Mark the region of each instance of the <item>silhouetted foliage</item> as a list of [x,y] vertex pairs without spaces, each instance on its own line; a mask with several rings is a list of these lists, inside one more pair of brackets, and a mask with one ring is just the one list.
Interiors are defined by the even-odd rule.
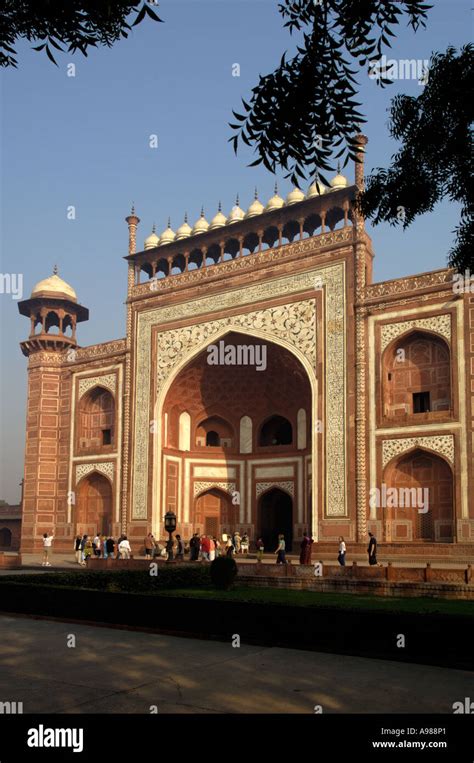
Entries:
[[[45,0],[4,0],[0,23],[0,66],[17,66],[16,52],[14,46],[16,40],[21,38],[42,43],[33,50],[44,50],[51,61],[56,64],[52,48],[63,52],[65,44],[67,52],[73,53],[79,50],[86,57],[88,48],[100,45],[110,47],[121,38],[127,38],[132,27],[140,23],[147,17],[157,21],[162,21],[152,8],[157,3],[151,2],[127,2],[104,0],[59,0],[52,2]],[[127,17],[134,12],[138,14],[132,23],[127,23]]]
[[362,213],[373,219],[374,224],[386,221],[393,225],[400,224],[406,229],[418,215],[434,210],[435,204],[445,198],[461,204],[461,221],[456,230],[456,242],[450,253],[449,263],[459,268],[466,268],[473,265],[474,223],[473,194],[473,153],[472,126],[474,110],[472,95],[474,87],[473,67],[474,47],[468,44],[459,53],[451,46],[444,54],[436,53],[431,57],[427,84],[418,98],[400,94],[392,100],[389,127],[391,136],[401,142],[401,148],[392,158],[392,164],[387,170],[379,168],[367,178],[365,193],[359,198]]
[[[329,159],[344,157],[344,164],[355,159],[355,137],[365,119],[355,98],[357,91],[356,68],[372,66],[382,58],[384,47],[390,47],[390,37],[395,36],[393,29],[407,17],[413,29],[424,26],[427,12],[431,7],[420,0],[363,0],[285,0],[277,6],[290,32],[305,30],[296,56],[287,61],[284,53],[279,67],[271,74],[261,76],[248,102],[243,100],[244,114],[232,112],[240,124],[230,124],[235,133],[230,139],[236,152],[240,141],[255,148],[258,157],[250,166],[262,163],[272,174],[280,165],[296,185],[309,174],[315,180],[317,173],[326,182],[323,172],[333,169]],[[382,87],[392,81],[385,77],[381,62],[376,82]]]

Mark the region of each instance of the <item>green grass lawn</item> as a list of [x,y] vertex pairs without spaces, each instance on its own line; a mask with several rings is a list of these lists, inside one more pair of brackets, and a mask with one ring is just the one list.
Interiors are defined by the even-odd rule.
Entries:
[[355,610],[366,610],[396,612],[458,614],[474,616],[474,601],[468,601],[421,598],[398,598],[315,592],[284,589],[256,588],[237,586],[229,591],[218,591],[212,588],[200,589],[185,588],[181,589],[160,590],[154,595],[188,597],[227,601],[265,603],[306,607],[325,607]]

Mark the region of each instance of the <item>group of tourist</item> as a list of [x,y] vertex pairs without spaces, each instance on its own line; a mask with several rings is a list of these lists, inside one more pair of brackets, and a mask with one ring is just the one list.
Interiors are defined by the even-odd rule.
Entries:
[[98,534],[94,537],[84,534],[83,536],[77,535],[74,544],[74,548],[76,560],[80,565],[85,566],[88,558],[94,557],[105,558],[115,558],[126,559],[131,558],[131,548],[130,543],[126,535],[121,535],[117,541],[110,535],[100,535]]

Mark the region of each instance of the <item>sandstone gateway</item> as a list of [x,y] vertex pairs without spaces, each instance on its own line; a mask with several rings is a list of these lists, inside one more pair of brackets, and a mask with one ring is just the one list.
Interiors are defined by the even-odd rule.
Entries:
[[[70,551],[75,534],[127,533],[137,554],[147,532],[162,538],[165,511],[175,511],[181,536],[189,538],[193,532],[218,534],[235,529],[270,542],[283,531],[290,546],[298,543],[307,527],[322,549],[342,535],[353,547],[364,548],[369,530],[394,553],[408,546],[412,555],[465,553],[474,548],[473,438],[474,397],[474,294],[453,289],[453,271],[446,269],[374,284],[372,242],[352,204],[362,183],[365,136],[360,136],[360,163],[356,163],[354,185],[338,172],[328,188],[314,183],[306,194],[295,187],[284,200],[276,191],[265,207],[256,196],[246,212],[237,204],[226,218],[220,209],[209,224],[203,212],[193,228],[185,221],[175,233],[169,225],[159,238],[153,231],[140,252],[135,244],[139,219],[133,208],[127,219],[129,232],[126,337],[87,347],[77,345],[77,324],[88,319],[88,310],[79,303],[74,290],[56,273],[35,286],[30,298],[19,303],[20,313],[30,319],[30,336],[20,345],[28,360],[28,400],[21,545],[24,552],[39,551],[43,532],[55,531],[55,550]],[[371,489],[429,489],[429,511],[370,502]],[[208,363],[208,346],[224,346],[265,348],[265,368],[249,364]]]

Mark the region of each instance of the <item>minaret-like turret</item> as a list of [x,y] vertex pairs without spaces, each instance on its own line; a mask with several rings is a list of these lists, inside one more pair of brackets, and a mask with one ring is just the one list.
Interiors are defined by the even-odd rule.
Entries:
[[31,327],[29,338],[20,344],[23,354],[27,356],[38,350],[61,351],[68,348],[76,347],[76,323],[88,320],[89,314],[88,309],[78,304],[76,293],[72,287],[59,277],[56,265],[52,275],[36,284],[31,293],[30,299],[24,300],[18,303],[19,312],[30,319]]

